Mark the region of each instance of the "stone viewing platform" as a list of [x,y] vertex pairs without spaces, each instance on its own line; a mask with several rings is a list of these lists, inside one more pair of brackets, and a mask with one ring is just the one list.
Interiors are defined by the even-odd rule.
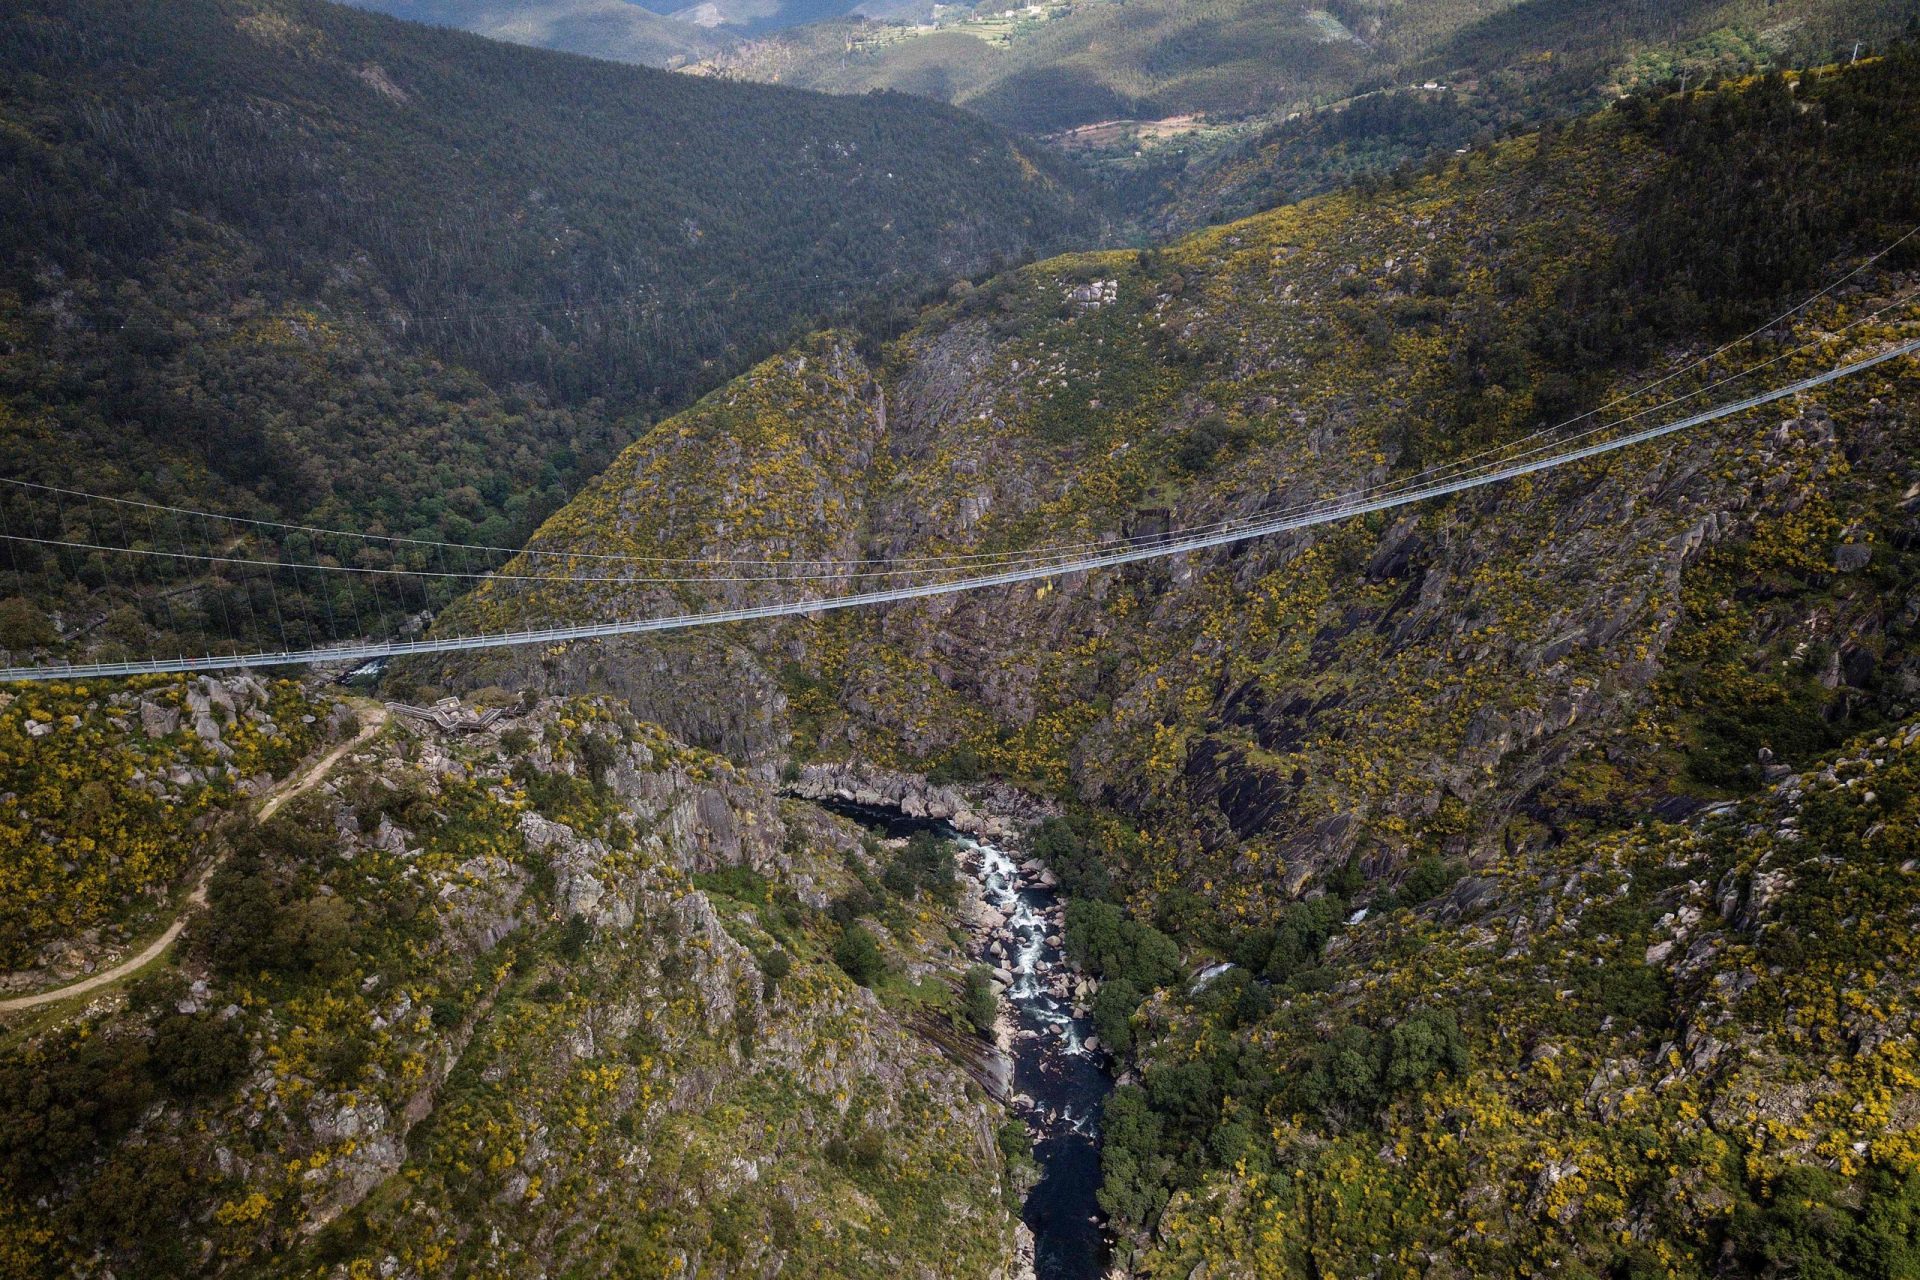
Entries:
[[388,702],[384,705],[391,712],[437,728],[446,733],[470,733],[483,732],[511,713],[507,708],[495,707],[481,710],[468,706],[456,697],[445,697],[424,708],[396,702]]

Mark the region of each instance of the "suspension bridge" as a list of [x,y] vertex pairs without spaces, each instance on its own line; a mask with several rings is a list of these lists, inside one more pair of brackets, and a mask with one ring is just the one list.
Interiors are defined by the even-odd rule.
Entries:
[[[1387,511],[1560,468],[1716,423],[1920,353],[1920,337],[1896,340],[1815,373],[1677,417],[1648,421],[1863,328],[1912,300],[1901,299],[1798,347],[1600,425],[1580,426],[1617,405],[1639,400],[1724,353],[1744,337],[1598,409],[1500,446],[1396,480],[1309,503],[1153,534],[1043,544],[1016,551],[910,555],[879,559],[708,559],[489,546],[259,520],[0,478],[0,536],[20,576],[23,556],[65,576],[142,601],[159,634],[178,636],[173,602],[207,594],[202,575],[240,578],[247,589],[214,594],[192,636],[225,627],[227,652],[119,654],[0,667],[0,682],[98,678],[335,663],[590,640],[824,613],[999,588],[1192,553]],[[518,589],[625,586],[676,590],[719,586],[776,591],[778,598],[742,605],[452,635],[424,631],[436,600],[483,583]],[[378,638],[397,611],[416,633]],[[275,540],[278,556],[247,554],[260,537]],[[115,641],[122,651],[140,639]]]

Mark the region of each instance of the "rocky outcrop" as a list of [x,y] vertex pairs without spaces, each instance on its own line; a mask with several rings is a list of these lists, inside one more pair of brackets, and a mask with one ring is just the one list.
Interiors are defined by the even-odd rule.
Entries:
[[798,776],[786,784],[787,793],[804,799],[837,802],[869,808],[899,811],[909,817],[942,821],[962,832],[1003,843],[1019,841],[1036,821],[1059,813],[1058,806],[1001,782],[961,786],[931,784],[924,777],[856,762],[806,764],[800,767]]
[[[263,852],[266,872],[306,900],[275,908],[341,921],[332,903],[348,902],[353,936],[338,967],[237,999],[229,976],[197,967],[175,1005],[179,1015],[244,1020],[250,1063],[235,1085],[153,1108],[128,1137],[130,1151],[173,1150],[230,1198],[200,1205],[179,1226],[221,1273],[251,1274],[270,1239],[239,1229],[217,1255],[208,1236],[272,1202],[280,1230],[307,1241],[346,1217],[375,1272],[416,1276],[415,1241],[429,1237],[479,1271],[556,1274],[581,1258],[577,1223],[645,1210],[649,1248],[666,1241],[661,1271],[700,1272],[719,1208],[752,1217],[751,1269],[822,1275],[857,1248],[865,1273],[945,1274],[964,1257],[964,1275],[987,1276],[1019,1256],[1001,1185],[1000,1111],[953,1062],[829,960],[804,953],[793,930],[833,928],[788,913],[819,909],[857,883],[845,860],[861,849],[857,828],[812,806],[783,802],[767,779],[682,743],[604,703],[540,701],[503,734],[493,725],[456,734],[411,717],[318,784],[300,818],[327,847],[296,842]],[[895,1171],[926,1190],[920,1201],[888,1200],[925,1220],[894,1238],[868,1234],[873,1170]],[[945,930],[924,941],[873,922],[895,963],[919,975],[957,971],[966,962]],[[145,1018],[108,1011],[96,1033],[145,1043]],[[918,1243],[942,1240],[937,1261]]]

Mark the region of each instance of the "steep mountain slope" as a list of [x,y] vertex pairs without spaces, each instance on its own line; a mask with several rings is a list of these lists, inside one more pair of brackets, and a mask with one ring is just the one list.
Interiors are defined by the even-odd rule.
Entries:
[[[1108,979],[1097,1014],[1138,1087],[1115,1096],[1104,1201],[1146,1275],[1420,1273],[1710,1274],[1720,1256],[1780,1262],[1823,1237],[1863,1258],[1911,1222],[1914,1033],[1899,1003],[1836,1032],[1824,1013],[1907,993],[1917,975],[1901,949],[1872,966],[1855,942],[1905,918],[1912,814],[1894,764],[1804,850],[1764,804],[1746,826],[1625,834],[1820,767],[1848,737],[1907,733],[1919,688],[1915,491],[1920,374],[1909,360],[1718,428],[1429,506],[1156,564],[805,622],[417,665],[415,681],[604,688],[688,737],[747,759],[857,759],[962,778],[988,771],[1085,806],[1039,841],[1069,889],[1178,936],[1190,964],[1233,961],[1230,979],[1192,987],[1130,962],[1107,906],[1080,915],[1080,948]],[[1870,267],[1862,259],[1920,223],[1920,55],[1906,51],[1854,69],[1679,95],[1639,94],[1580,126],[1477,151],[1401,188],[1311,200],[1143,254],[1080,255],[1005,275],[939,309],[875,361],[832,333],[770,361],[642,438],[535,539],[547,549],[707,558],[845,559],[915,550],[998,551],[1247,516],[1413,475],[1579,412],[1645,412],[1678,395],[1720,400],[1746,385],[1704,386],[1759,360],[1771,384],[1916,331],[1914,242]],[[639,588],[495,586],[462,604],[449,629],[732,603],[776,593],[750,584]],[[1879,894],[1835,923],[1806,857],[1840,857],[1856,826],[1872,854],[1832,872]],[[1816,924],[1805,987],[1790,983],[1792,930],[1746,951],[1785,885],[1781,911]],[[1722,342],[1844,276],[1788,322],[1713,359]],[[1751,1080],[1795,1081],[1747,1115]]]
[[454,736],[405,717],[264,827],[232,823],[219,837],[231,850],[180,960],[60,1027],[0,1046],[0,1275],[150,1275],[729,1274],[997,1276],[1015,1254],[998,1111],[964,1072],[906,1024],[954,1009],[961,959],[940,900],[886,897],[863,906],[881,969],[857,987],[828,955],[840,930],[828,902],[879,884],[875,848],[810,806],[783,804],[759,778],[601,702],[573,700],[511,706],[491,730]]
[[[655,415],[745,364],[800,321],[1096,233],[1097,216],[1072,174],[965,114],[904,98],[836,99],[756,86],[724,85],[503,45],[307,0],[193,0],[127,6],[86,0],[36,0],[7,8],[0,65],[0,415],[9,477],[368,530],[514,544]],[[184,574],[92,594],[101,578],[80,564],[29,561],[0,590],[55,615],[68,644],[98,643],[84,631],[123,606],[128,628],[198,634],[225,606],[207,590],[162,607]],[[321,617],[347,601],[314,598],[288,583],[295,607]]]
[[[1909,721],[1787,775],[1754,801],[1720,805],[1682,826],[1656,822],[1478,869],[1437,904],[1355,925],[1270,994],[1246,979],[1153,1003],[1140,1028],[1155,1043],[1141,1088],[1121,1090],[1110,1113],[1108,1192],[1115,1207],[1161,1229],[1141,1275],[1283,1276],[1367,1272],[1403,1274],[1821,1275],[1893,1280],[1920,1264],[1920,1164],[1913,1153],[1920,1108],[1914,1014],[1919,965],[1909,924],[1920,903],[1915,867],[1920,722]],[[1207,1129],[1218,1171],[1167,1201],[1155,1174]]]

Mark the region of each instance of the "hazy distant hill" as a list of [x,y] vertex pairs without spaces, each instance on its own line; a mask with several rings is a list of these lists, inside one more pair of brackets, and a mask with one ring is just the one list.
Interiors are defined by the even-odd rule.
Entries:
[[1156,118],[1198,112],[1226,119],[1338,100],[1353,93],[1451,75],[1565,85],[1577,73],[1586,89],[1603,83],[1605,73],[1643,56],[1677,62],[1727,52],[1706,37],[1723,31],[1758,54],[1795,56],[1897,32],[1913,15],[1899,0],[1683,0],[1658,6],[1631,0],[1331,0],[1322,5],[1274,5],[1263,0],[1069,0],[1003,18],[1004,5],[981,4],[973,22],[944,17],[939,33],[912,36],[908,27],[856,21],[784,32],[718,53],[712,65],[726,74],[844,92],[888,86],[964,104],[1011,127],[1044,132],[1114,118]]
[[499,40],[651,66],[670,66],[714,52],[722,44],[694,23],[681,22],[626,0],[345,0],[354,6],[417,22],[460,29]]
[[651,66],[676,66],[711,54],[740,34],[757,34],[843,15],[852,9],[854,0],[697,0],[684,4],[668,0],[516,0],[344,0],[350,4],[408,20],[460,29],[499,40]]

